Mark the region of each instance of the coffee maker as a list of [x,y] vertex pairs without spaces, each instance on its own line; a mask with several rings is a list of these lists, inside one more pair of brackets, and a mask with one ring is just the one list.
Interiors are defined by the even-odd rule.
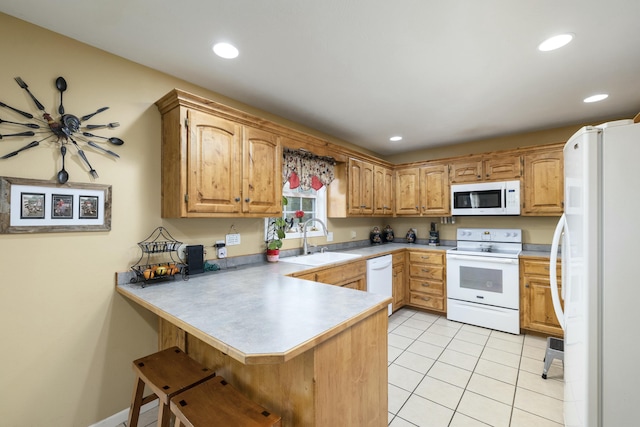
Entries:
[[436,225],[433,221],[431,224],[431,228],[429,234],[429,236],[428,245],[433,246],[438,246],[440,243],[439,237],[439,233],[436,229]]

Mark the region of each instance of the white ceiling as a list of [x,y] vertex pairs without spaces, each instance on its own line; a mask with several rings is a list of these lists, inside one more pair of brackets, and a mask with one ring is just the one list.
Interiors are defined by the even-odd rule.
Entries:
[[[55,0],[1,0],[0,11],[182,79],[384,155],[514,133],[588,122],[606,117],[629,117],[640,111],[640,0],[631,0],[231,0]],[[547,37],[564,32],[574,32],[575,40],[563,49],[545,53],[537,51],[537,45]],[[219,59],[211,51],[213,42],[230,41],[241,51],[236,60]],[[582,98],[602,91],[611,94],[606,101],[584,105]],[[405,138],[399,143],[389,143],[389,137],[398,134]]]

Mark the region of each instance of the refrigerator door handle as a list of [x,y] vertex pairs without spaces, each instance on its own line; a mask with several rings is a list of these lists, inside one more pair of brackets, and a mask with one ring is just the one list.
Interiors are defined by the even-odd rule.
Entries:
[[[562,234],[563,229],[566,229],[566,217],[564,213],[559,220],[555,230],[552,242],[550,258],[550,275],[551,293],[554,310],[559,323],[563,330],[565,330],[565,319],[561,304],[558,290],[557,275],[557,259],[559,244]],[[564,287],[569,285],[567,283],[563,283],[563,295],[566,295]],[[565,264],[568,260],[563,260],[562,269],[566,268]],[[563,244],[563,254],[565,248]]]

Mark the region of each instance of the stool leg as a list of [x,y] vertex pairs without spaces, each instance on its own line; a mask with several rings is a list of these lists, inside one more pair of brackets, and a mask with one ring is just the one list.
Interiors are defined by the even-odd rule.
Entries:
[[127,427],[137,427],[139,418],[145,385],[144,381],[140,377],[136,377],[136,379],[134,382],[134,387],[127,425]]
[[542,377],[543,379],[547,379],[547,374],[552,362],[554,358],[552,356],[548,355],[547,355],[544,360],[544,365]]
[[163,403],[161,398],[160,400],[158,412],[158,416],[157,427],[170,427],[170,423],[171,413],[169,406]]

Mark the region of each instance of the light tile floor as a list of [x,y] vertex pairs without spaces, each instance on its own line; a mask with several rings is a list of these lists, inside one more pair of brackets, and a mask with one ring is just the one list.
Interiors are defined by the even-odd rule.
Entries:
[[563,423],[563,367],[560,361],[553,361],[547,380],[541,378],[547,338],[531,335],[515,335],[450,321],[441,316],[404,308],[389,317],[388,353],[389,363],[389,427],[417,426],[422,427],[473,427],[477,426],[516,427],[561,427]]
[[[546,338],[532,335],[515,335],[450,321],[444,317],[403,307],[389,318],[388,339],[389,427],[504,427],[563,427],[563,367],[561,362],[554,360],[546,380],[541,379],[546,343]],[[157,408],[141,414],[139,427],[153,427],[157,419]],[[117,427],[127,427],[125,422]]]

